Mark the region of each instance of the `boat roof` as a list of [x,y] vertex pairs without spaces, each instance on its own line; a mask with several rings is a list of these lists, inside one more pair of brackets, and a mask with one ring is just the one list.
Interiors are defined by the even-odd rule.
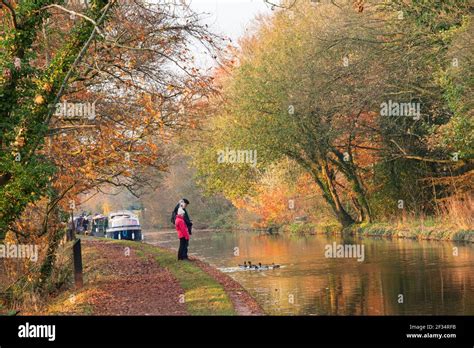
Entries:
[[133,213],[129,211],[117,211],[119,212],[114,212],[109,214],[109,218],[111,218],[121,216],[127,216],[131,217],[136,218],[138,217]]

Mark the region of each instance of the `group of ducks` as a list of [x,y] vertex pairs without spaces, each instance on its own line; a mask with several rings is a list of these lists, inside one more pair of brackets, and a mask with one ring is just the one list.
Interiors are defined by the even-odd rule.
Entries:
[[260,263],[257,264],[259,265],[255,265],[250,261],[244,261],[244,264],[238,266],[242,269],[253,270],[269,270],[276,269],[280,268],[280,265],[275,265],[277,264],[273,263],[270,265],[263,265]]

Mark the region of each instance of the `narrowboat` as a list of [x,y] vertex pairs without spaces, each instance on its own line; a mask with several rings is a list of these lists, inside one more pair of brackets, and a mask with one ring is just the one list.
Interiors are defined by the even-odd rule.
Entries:
[[108,226],[106,230],[106,238],[126,240],[139,241],[143,240],[141,228],[138,216],[128,211],[121,211],[119,212],[115,212],[110,214],[108,218]]

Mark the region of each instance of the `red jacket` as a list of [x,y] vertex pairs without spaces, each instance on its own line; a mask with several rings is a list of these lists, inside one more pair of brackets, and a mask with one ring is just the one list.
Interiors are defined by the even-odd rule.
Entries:
[[179,239],[184,238],[187,240],[191,239],[190,238],[190,236],[188,232],[188,229],[183,216],[177,215],[176,218],[175,223],[176,229],[178,233],[178,237]]

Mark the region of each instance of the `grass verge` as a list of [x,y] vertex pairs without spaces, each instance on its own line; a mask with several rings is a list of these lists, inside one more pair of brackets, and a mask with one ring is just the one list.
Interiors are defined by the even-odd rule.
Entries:
[[380,223],[364,224],[352,227],[351,232],[364,236],[376,236],[394,238],[403,238],[425,240],[450,241],[465,242],[474,243],[474,230],[468,229],[464,230],[451,226],[433,223],[429,223],[427,224],[422,221],[415,221],[417,222],[403,223]]
[[176,255],[170,251],[154,246],[147,244],[138,244],[134,242],[120,241],[112,241],[115,243],[126,245],[136,252],[139,257],[145,258],[151,255],[157,262],[159,266],[168,269],[177,280],[184,291],[183,296],[189,315],[236,315],[231,301],[224,289],[217,281],[192,262],[186,261],[177,261]]
[[[129,247],[132,254],[143,260],[151,256],[157,263],[159,267],[167,269],[177,281],[183,290],[183,298],[188,315],[232,315],[236,314],[231,300],[221,284],[192,262],[182,261],[178,262],[174,253],[168,250],[147,244],[125,241],[119,241],[107,239],[92,239],[97,242],[118,244],[124,247]],[[82,248],[84,269],[83,273],[84,281],[84,287],[79,290],[75,290],[71,282],[70,287],[53,298],[48,299],[47,304],[38,310],[26,311],[25,315],[94,315],[94,309],[90,302],[91,298],[105,295],[102,289],[103,285],[117,280],[118,276],[108,268],[107,261],[94,247],[84,243]]]

